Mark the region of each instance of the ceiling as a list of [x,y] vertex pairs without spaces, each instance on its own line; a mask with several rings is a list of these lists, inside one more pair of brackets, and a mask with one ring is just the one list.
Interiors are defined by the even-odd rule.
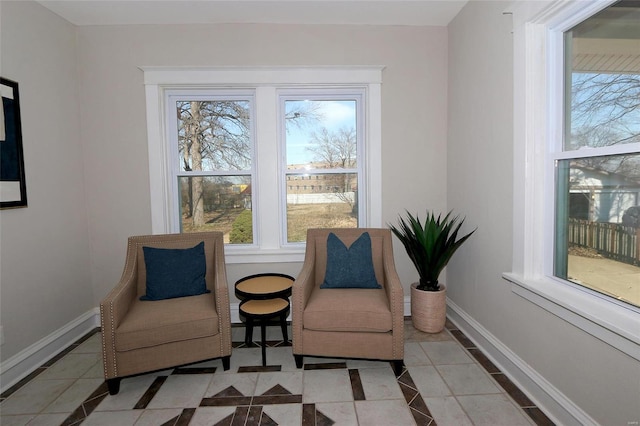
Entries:
[[388,0],[380,1],[356,0],[198,0],[37,0],[41,4],[66,20],[78,26],[94,25],[150,24],[250,23],[311,24],[397,25],[428,26],[446,26],[466,4],[468,0]]

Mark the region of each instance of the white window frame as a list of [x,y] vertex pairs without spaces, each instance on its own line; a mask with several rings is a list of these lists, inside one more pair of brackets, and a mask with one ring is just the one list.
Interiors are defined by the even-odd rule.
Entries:
[[[286,133],[284,129],[285,104],[286,100],[302,100],[306,98],[319,101],[326,100],[354,100],[356,104],[356,150],[358,160],[367,158],[366,152],[365,119],[366,92],[364,88],[352,87],[350,88],[336,88],[332,90],[322,89],[282,89],[278,91],[279,121],[281,128],[279,132],[280,140],[279,145],[282,153],[279,164],[281,184],[281,210],[283,214],[281,218],[281,243],[283,247],[298,247],[304,243],[291,243],[287,241],[287,182],[286,178],[287,174],[295,174],[297,171],[287,170],[286,151]],[[366,207],[358,210],[358,223],[362,227],[368,222],[369,209],[366,173],[363,171],[366,161],[357,161],[357,169],[333,169],[339,173],[357,173],[359,204]]]
[[[621,303],[594,291],[555,277],[553,273],[555,171],[553,165],[553,155],[557,157],[556,144],[563,139],[563,32],[612,4],[614,0],[572,2],[561,1],[545,2],[522,2],[507,12],[513,14],[514,24],[514,229],[512,271],[502,275],[512,284],[512,291],[634,358],[640,361],[640,310],[630,305]],[[621,148],[612,148],[608,155]]]
[[[175,116],[176,101],[217,101],[221,100],[230,101],[248,101],[250,105],[250,125],[251,165],[250,169],[241,171],[227,170],[211,170],[184,172],[180,170],[180,158],[178,144],[178,125],[177,120],[168,120],[165,137],[168,144],[167,156],[169,179],[168,190],[173,203],[168,203],[168,216],[170,232],[180,232],[181,226],[181,211],[179,203],[174,200],[180,200],[178,178],[198,176],[210,177],[217,176],[250,176],[251,184],[255,186],[256,165],[255,156],[255,92],[251,89],[238,89],[234,90],[222,89],[217,90],[187,89],[167,89],[163,91],[166,117]],[[255,222],[256,211],[252,208],[253,220]]]
[[[281,150],[272,148],[278,146],[277,93],[278,88],[301,87],[323,89],[353,87],[361,87],[366,91],[365,126],[367,145],[365,164],[367,214],[361,226],[382,227],[381,170],[381,100],[382,66],[328,66],[324,67],[143,67],[146,101],[152,234],[176,232],[172,225],[171,203],[175,203],[170,183],[169,144],[167,133],[165,91],[172,89],[203,88],[255,88],[255,128],[256,140],[254,161],[261,160],[255,164],[255,188],[251,198],[259,204],[255,227],[256,245],[237,247],[229,244],[225,249],[226,261],[231,263],[301,262],[304,257],[304,245],[283,247],[279,227],[272,226],[282,218],[278,160]],[[265,194],[263,188],[272,188],[273,193]]]

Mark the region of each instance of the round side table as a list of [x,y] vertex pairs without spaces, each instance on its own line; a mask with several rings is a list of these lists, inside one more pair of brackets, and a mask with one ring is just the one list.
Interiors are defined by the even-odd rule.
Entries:
[[[280,323],[285,341],[287,341],[286,320],[290,309],[290,305],[288,299],[276,298],[270,299],[247,299],[240,303],[239,310],[245,316],[247,324],[246,323],[247,330],[252,330],[254,320],[260,324],[262,341],[262,365],[266,367],[266,325],[268,321],[278,317]],[[246,335],[245,339],[252,337]],[[250,342],[245,341],[248,345]]]
[[242,300],[249,299],[260,299],[283,298],[287,298],[291,296],[292,287],[294,278],[286,274],[270,273],[265,273],[261,274],[251,275],[238,280],[235,284],[235,293],[238,298]]
[[[235,295],[242,301],[240,306],[242,307],[244,303],[251,301],[272,300],[276,299],[285,300],[289,306],[288,298],[291,297],[294,278],[286,274],[274,273],[264,273],[247,276],[235,282]],[[248,315],[240,309],[241,316],[244,316],[246,325],[245,330],[245,342],[248,347],[253,339],[253,320],[250,321]],[[284,343],[288,342],[286,323],[286,317],[288,314],[288,306],[287,313],[280,319],[279,323],[282,329]],[[260,319],[261,326],[271,320],[276,318],[278,315],[272,314],[265,318]],[[263,351],[265,338],[264,326],[262,329]]]

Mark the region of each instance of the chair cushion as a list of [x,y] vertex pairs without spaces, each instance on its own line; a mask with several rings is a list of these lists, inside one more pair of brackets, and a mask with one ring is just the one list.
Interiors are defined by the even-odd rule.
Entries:
[[200,338],[219,334],[219,319],[215,306],[214,296],[210,294],[163,300],[151,303],[135,300],[115,333],[115,346],[117,351],[127,351],[147,347],[152,347],[168,343]]
[[304,328],[320,331],[385,332],[392,331],[392,317],[385,289],[315,289],[312,293],[303,312],[303,320]]
[[382,288],[376,280],[372,257],[371,240],[368,232],[364,232],[358,239],[353,242],[349,248],[333,233],[329,233],[327,240],[327,260],[325,276],[320,288],[325,289],[348,288],[357,288],[378,289]]
[[204,294],[210,292],[206,287],[205,275],[206,271],[206,264],[204,246],[204,241],[191,248],[185,249],[174,249],[147,247],[143,247],[146,275],[146,294],[140,297],[140,300],[153,301]]

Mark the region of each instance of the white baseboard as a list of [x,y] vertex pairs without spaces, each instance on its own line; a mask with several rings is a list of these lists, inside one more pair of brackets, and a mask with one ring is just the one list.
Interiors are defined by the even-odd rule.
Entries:
[[452,301],[447,298],[448,316],[449,320],[453,323],[515,384],[556,424],[581,426],[598,425],[596,421],[555,387],[486,329]]
[[0,364],[0,392],[4,392],[24,378],[92,330],[99,326],[99,308],[94,308],[37,342],[8,359]]

